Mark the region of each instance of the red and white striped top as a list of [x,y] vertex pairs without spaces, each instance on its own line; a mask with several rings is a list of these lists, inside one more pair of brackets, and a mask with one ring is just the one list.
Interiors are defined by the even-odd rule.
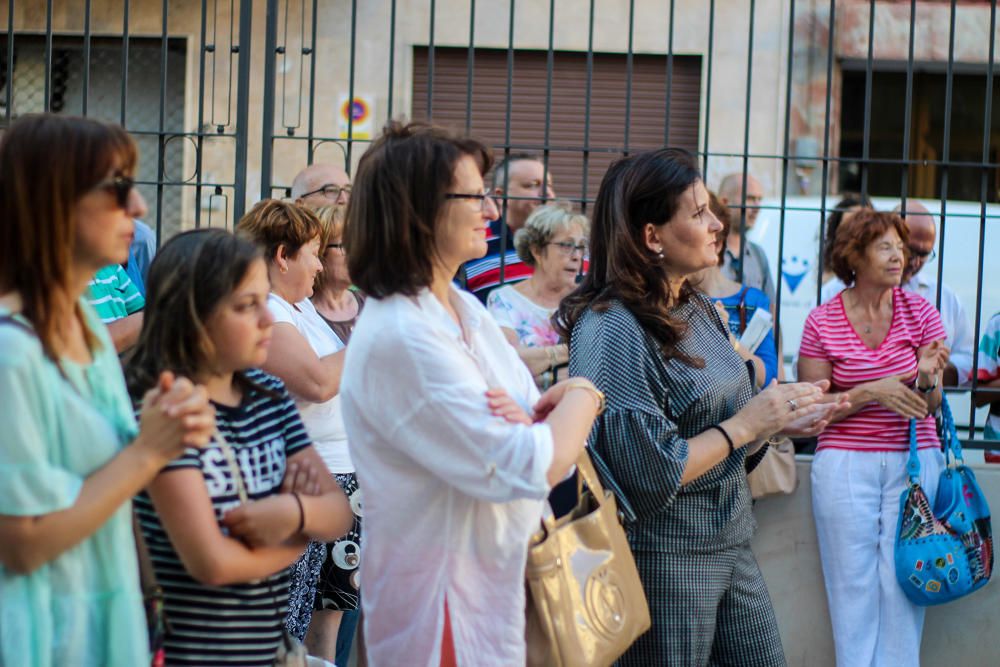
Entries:
[[[871,349],[857,335],[846,315],[841,294],[812,311],[805,322],[800,351],[800,356],[828,361],[832,366],[832,391],[847,391],[861,384],[894,375],[902,375],[915,380],[917,371],[917,348],[946,337],[939,313],[922,296],[897,288],[893,289],[893,319],[887,336],[877,348]],[[817,449],[828,447],[857,450],[881,451],[909,449],[908,420],[872,401],[843,421],[832,424],[819,436]],[[940,446],[932,414],[917,423],[918,448],[924,448]]]

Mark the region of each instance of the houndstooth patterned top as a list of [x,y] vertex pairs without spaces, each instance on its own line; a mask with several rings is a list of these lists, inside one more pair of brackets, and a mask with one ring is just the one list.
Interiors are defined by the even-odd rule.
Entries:
[[686,486],[680,483],[688,454],[688,439],[730,417],[748,402],[754,390],[745,364],[731,346],[717,312],[708,298],[699,294],[675,309],[675,315],[689,323],[688,332],[680,347],[688,356],[704,358],[705,368],[694,368],[674,359],[665,360],[658,345],[623,304],[615,300],[605,312],[586,311],[573,328],[570,346],[570,374],[586,376],[607,396],[607,409],[594,425],[589,443],[612,478],[604,481],[633,509],[637,519],[625,525],[633,550],[675,553],[708,553],[749,541],[755,528],[745,473],[761,460],[767,449],[762,448],[748,459],[743,448]]

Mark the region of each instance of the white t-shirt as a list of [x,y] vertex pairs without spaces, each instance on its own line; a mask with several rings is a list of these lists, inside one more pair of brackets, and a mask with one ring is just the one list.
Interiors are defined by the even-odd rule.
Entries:
[[[348,449],[347,436],[341,411],[341,399],[339,394],[323,403],[317,403],[304,400],[292,394],[315,448],[331,473],[343,474],[355,472]],[[271,292],[268,298],[268,307],[277,323],[288,323],[295,327],[307,341],[317,356],[321,358],[340,351],[345,346],[341,340],[323,320],[312,303],[307,299],[293,305]]]

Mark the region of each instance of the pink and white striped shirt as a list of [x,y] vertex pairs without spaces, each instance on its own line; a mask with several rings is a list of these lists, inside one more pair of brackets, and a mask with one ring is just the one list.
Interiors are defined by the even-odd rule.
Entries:
[[[859,337],[846,316],[842,294],[812,310],[805,323],[799,356],[824,360],[832,364],[832,391],[847,391],[861,384],[894,375],[904,375],[915,380],[917,371],[917,349],[946,336],[940,317],[932,305],[920,296],[896,287],[893,291],[893,318],[887,336],[877,348],[871,349]],[[904,450],[909,447],[908,420],[872,401],[849,417],[828,427],[818,438],[818,449],[829,447],[844,449],[873,451]],[[933,415],[917,421],[918,448],[939,446]]]

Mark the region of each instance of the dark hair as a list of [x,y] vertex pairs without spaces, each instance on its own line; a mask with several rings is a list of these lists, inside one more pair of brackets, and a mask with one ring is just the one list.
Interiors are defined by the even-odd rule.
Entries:
[[864,260],[867,249],[874,241],[891,229],[895,229],[904,245],[904,257],[903,261],[904,267],[909,259],[909,250],[906,246],[908,239],[908,230],[902,218],[894,213],[863,209],[841,225],[831,248],[831,260],[830,267],[838,278],[846,285],[851,285],[855,280],[856,269]]
[[723,266],[726,247],[726,243],[732,227],[730,208],[721,202],[716,193],[709,191],[709,209],[716,217],[722,225],[722,229],[717,235],[717,241],[720,245],[718,253],[718,265]]
[[75,310],[83,328],[86,341],[91,350],[96,349],[99,340],[88,328],[77,303],[71,295],[73,252],[76,241],[75,204],[115,169],[131,177],[137,161],[137,149],[131,138],[121,127],[87,118],[49,114],[28,114],[13,121],[0,140],[0,291],[16,290],[21,297],[24,316],[34,327],[45,354],[52,360],[57,360],[54,344],[59,313]]
[[[126,383],[133,399],[138,399],[157,382],[160,372],[167,370],[189,378],[197,376],[215,355],[206,327],[206,321],[223,300],[233,292],[245,278],[252,264],[263,257],[260,247],[223,229],[207,228],[179,233],[161,247],[149,269],[144,319],[138,341],[126,360]],[[238,372],[235,379],[246,387],[257,387]]]
[[505,156],[498,160],[493,170],[491,177],[491,188],[494,189],[499,187],[506,190],[510,166],[518,162],[525,161],[532,161],[544,164],[543,160],[538,154],[529,152],[515,152]]
[[270,263],[275,260],[279,246],[284,246],[287,258],[293,258],[305,244],[320,236],[323,227],[313,211],[307,207],[290,202],[273,199],[267,199],[259,202],[240,219],[236,227],[236,233],[254,242],[263,248],[265,260]]
[[343,239],[352,281],[364,292],[375,298],[383,298],[397,293],[412,296],[432,282],[434,265],[436,229],[448,189],[452,186],[456,167],[463,156],[470,156],[476,161],[481,174],[487,173],[492,160],[489,149],[477,140],[455,134],[443,128],[419,123],[404,124],[394,121],[389,123],[359,162],[348,208]]
[[664,355],[700,367],[704,361],[684,355],[678,347],[687,330],[686,322],[670,316],[670,309],[688,301],[695,292],[686,281],[682,287],[677,304],[673,302],[668,288],[666,267],[644,243],[645,225],[668,223],[677,213],[682,195],[701,178],[695,157],[684,149],[667,148],[630,156],[613,163],[602,180],[592,214],[589,270],[580,286],[563,300],[554,319],[558,331],[568,341],[575,324],[586,310],[604,311],[613,299],[620,300],[646,330],[658,340]]
[[841,224],[845,215],[851,208],[860,207],[864,209],[872,209],[871,200],[865,195],[857,193],[845,193],[842,198],[835,206],[832,212],[828,217],[826,223],[826,228],[822,259],[824,267],[830,268],[832,260],[832,249],[837,235],[837,231]]

